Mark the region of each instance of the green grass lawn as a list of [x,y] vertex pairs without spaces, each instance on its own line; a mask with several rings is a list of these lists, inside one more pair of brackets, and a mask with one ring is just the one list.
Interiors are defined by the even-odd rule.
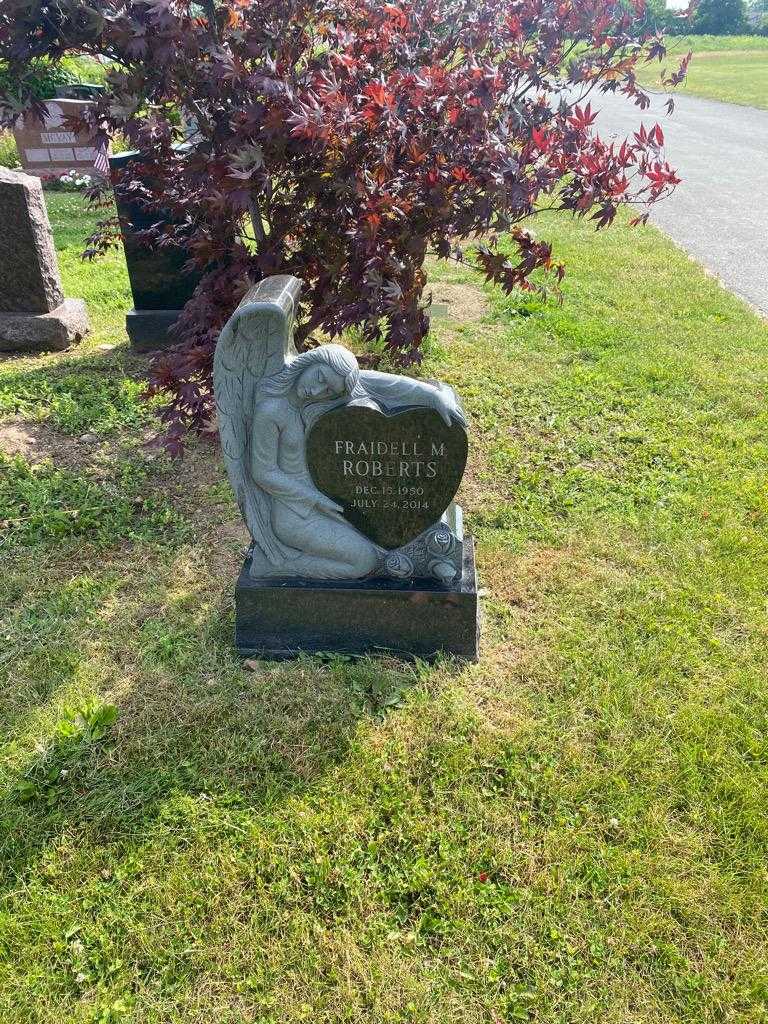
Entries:
[[691,36],[680,37],[667,36],[668,56],[661,64],[652,64],[643,69],[640,76],[644,84],[652,88],[662,88],[660,81],[661,69],[673,70],[690,49],[694,53],[685,83],[673,92],[678,94],[683,92],[725,102],[754,106],[768,110],[768,37],[754,36]]
[[0,360],[0,445],[18,454],[0,469],[1,792],[0,1017],[5,1024],[104,1022],[463,1024],[641,1024],[759,1024],[768,1020],[768,793],[768,497],[768,327],[652,228],[594,233],[586,225],[551,216],[541,224],[570,264],[562,306],[487,294],[469,272],[433,269],[435,296],[459,314],[436,322],[423,373],[449,379],[463,395],[471,424],[471,461],[462,497],[485,589],[482,659],[476,666],[309,658],[245,671],[232,648],[232,589],[245,538],[215,450],[201,442],[173,466],[142,446],[153,424],[138,397],[143,366],[121,342],[129,291],[119,255],[98,267],[78,263],[76,239],[85,221],[71,197],[49,196],[68,295],[87,297],[96,331],[73,353]]

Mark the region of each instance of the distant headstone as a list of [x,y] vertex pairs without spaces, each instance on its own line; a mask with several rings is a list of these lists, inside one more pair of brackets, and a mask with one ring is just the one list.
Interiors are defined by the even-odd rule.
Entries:
[[55,97],[66,99],[89,100],[91,101],[99,99],[105,92],[105,86],[92,83],[71,83],[71,84],[55,86]]
[[236,587],[236,640],[241,652],[283,658],[305,650],[358,654],[379,650],[427,658],[442,652],[468,658],[477,657],[478,612],[473,543],[463,532],[461,509],[453,501],[467,461],[466,425],[458,396],[449,385],[363,369],[352,352],[339,344],[323,345],[297,355],[291,334],[301,283],[293,276],[267,278],[247,294],[220,335],[214,357],[214,383],[219,431],[230,480],[253,541]]
[[[126,316],[126,328],[133,348],[137,351],[150,351],[163,348],[176,343],[176,339],[168,335],[169,328],[174,325],[186,303],[191,297],[201,278],[202,274],[185,272],[183,268],[191,254],[182,248],[162,249],[152,248],[137,238],[137,233],[159,222],[174,223],[172,216],[155,210],[149,211],[125,195],[120,188],[116,187],[115,198],[134,306]],[[118,184],[121,173],[130,165],[136,165],[137,174],[141,174],[141,154],[132,151],[110,157],[109,162],[113,183]],[[144,175],[146,183],[151,184]]]
[[0,351],[25,351],[63,349],[80,341],[90,328],[84,302],[78,299],[64,299],[56,254],[39,179],[25,174],[0,168],[0,316]]
[[84,134],[70,131],[65,124],[65,117],[79,114],[90,105],[91,101],[68,98],[58,98],[46,102],[47,112],[43,122],[29,114],[14,127],[14,135],[23,169],[29,174],[44,178],[61,175],[71,170],[83,172],[92,176],[107,177],[107,148],[96,145],[90,134]]

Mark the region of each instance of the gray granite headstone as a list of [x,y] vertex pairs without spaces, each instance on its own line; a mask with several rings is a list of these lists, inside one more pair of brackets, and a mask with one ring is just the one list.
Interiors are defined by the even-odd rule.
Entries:
[[64,296],[60,282],[58,264],[40,183],[37,179],[0,167],[0,269],[0,312],[48,313],[63,302]]
[[39,178],[0,168],[0,351],[63,349],[80,340],[90,328],[83,300],[65,299],[61,284],[56,254]]

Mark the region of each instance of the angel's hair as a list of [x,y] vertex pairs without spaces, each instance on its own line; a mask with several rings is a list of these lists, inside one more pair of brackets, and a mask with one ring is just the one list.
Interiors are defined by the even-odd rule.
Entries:
[[327,364],[344,379],[346,393],[352,398],[361,398],[367,394],[360,381],[360,370],[356,357],[346,348],[337,344],[327,344],[300,354],[283,370],[265,379],[258,389],[260,395],[279,396],[287,394],[303,371],[309,366],[318,362]]

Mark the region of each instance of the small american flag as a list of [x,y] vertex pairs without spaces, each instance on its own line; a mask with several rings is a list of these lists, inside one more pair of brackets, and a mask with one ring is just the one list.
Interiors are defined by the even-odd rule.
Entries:
[[96,147],[96,154],[94,162],[94,168],[106,178],[109,178],[109,174],[110,170],[108,160],[107,149],[106,145]]

